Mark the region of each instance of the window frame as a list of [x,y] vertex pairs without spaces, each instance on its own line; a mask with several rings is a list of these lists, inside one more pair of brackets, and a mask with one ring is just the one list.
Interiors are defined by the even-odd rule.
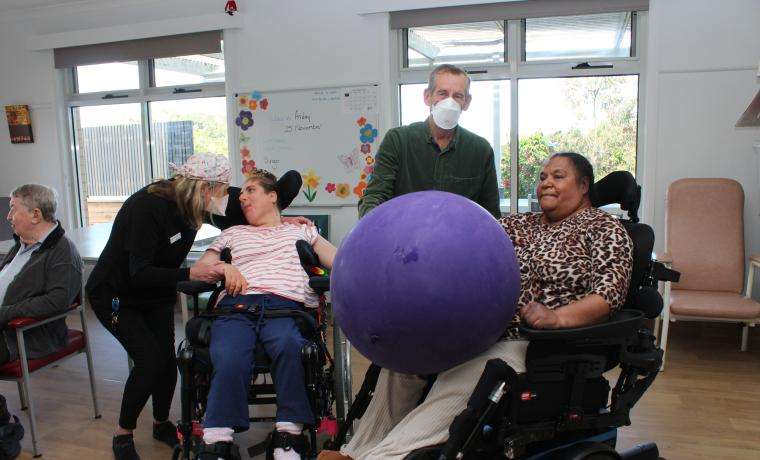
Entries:
[[[85,227],[85,219],[82,198],[83,185],[76,153],[75,127],[73,121],[74,109],[79,107],[139,103],[141,110],[142,149],[143,171],[151,180],[155,179],[152,161],[152,142],[150,125],[151,121],[149,103],[154,102],[219,97],[225,98],[225,105],[229,115],[229,102],[226,97],[226,82],[227,76],[225,70],[225,81],[218,82],[157,87],[151,85],[154,80],[152,73],[152,59],[138,60],[139,89],[78,93],[76,67],[58,70],[63,91],[63,108],[65,120],[65,142],[68,154],[68,164],[73,177],[71,181],[72,185],[70,190],[73,206],[74,227]],[[225,123],[227,130],[228,155],[233,163],[230,121],[230,117],[226,116]],[[228,55],[222,50],[226,63]]]
[[[636,176],[641,177],[647,160],[644,154],[645,134],[642,128],[645,124],[646,102],[646,70],[648,11],[635,11],[633,16],[632,31],[631,56],[611,58],[551,59],[529,62],[524,60],[524,19],[509,19],[505,30],[506,60],[503,64],[466,65],[461,67],[467,72],[472,81],[491,80],[510,80],[510,178],[518,178],[519,123],[518,117],[519,109],[518,85],[521,79],[638,75],[638,83],[636,154]],[[400,85],[426,83],[429,73],[434,67],[404,68],[406,48],[405,29],[391,30],[391,86],[396,91],[391,103],[393,112],[391,119],[393,126],[399,126],[401,116]],[[518,181],[510,180],[510,200],[507,206],[502,205],[502,212],[518,213]],[[573,66],[584,62],[593,65],[611,64],[612,68],[573,69]],[[497,156],[495,154],[496,168],[500,172]]]

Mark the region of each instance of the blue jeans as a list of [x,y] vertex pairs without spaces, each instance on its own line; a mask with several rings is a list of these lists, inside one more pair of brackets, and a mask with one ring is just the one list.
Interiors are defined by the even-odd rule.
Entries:
[[[266,319],[260,314],[231,312],[214,320],[211,330],[210,354],[213,367],[211,386],[208,398],[204,427],[226,427],[241,431],[249,428],[248,394],[253,371],[254,354],[258,341],[262,344],[272,363],[270,367],[276,392],[277,408],[276,421],[314,425],[314,419],[306,392],[301,350],[305,341],[292,318],[274,318]],[[240,295],[235,297],[227,296],[219,302],[218,308],[228,308],[237,304],[260,305],[263,309],[300,309],[303,304],[274,295]]]

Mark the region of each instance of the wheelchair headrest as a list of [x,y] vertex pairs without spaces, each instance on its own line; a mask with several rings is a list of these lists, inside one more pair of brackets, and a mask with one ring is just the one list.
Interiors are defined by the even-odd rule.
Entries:
[[595,183],[593,192],[591,195],[593,207],[599,207],[611,204],[620,204],[622,210],[628,211],[628,215],[631,222],[638,222],[638,211],[641,195],[641,187],[637,184],[635,179],[631,173],[626,171],[616,171],[609,174]]
[[296,170],[290,170],[285,173],[277,180],[278,200],[278,204],[281,211],[289,206],[298,194],[302,186],[302,177]]

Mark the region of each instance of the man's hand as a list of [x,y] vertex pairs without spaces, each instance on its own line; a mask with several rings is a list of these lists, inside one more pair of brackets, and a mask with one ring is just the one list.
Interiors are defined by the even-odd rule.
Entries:
[[309,219],[305,217],[301,216],[282,216],[281,219],[283,223],[295,225],[303,225],[314,226],[314,223]]
[[241,274],[237,268],[230,264],[224,264],[225,289],[228,294],[234,296],[246,292],[248,285],[245,277]]
[[527,326],[538,329],[557,329],[561,328],[561,319],[555,310],[551,310],[542,304],[537,302],[531,302],[520,309],[520,316],[522,320]]

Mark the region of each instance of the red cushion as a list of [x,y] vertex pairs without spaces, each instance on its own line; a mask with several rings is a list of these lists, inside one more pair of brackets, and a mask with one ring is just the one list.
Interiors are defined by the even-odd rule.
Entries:
[[[68,345],[64,348],[53,354],[40,358],[28,360],[29,371],[32,372],[50,363],[54,362],[79,351],[83,350],[85,346],[85,339],[83,333],[78,330],[70,330],[68,332]],[[0,377],[8,377],[21,378],[23,374],[21,366],[20,359],[16,359],[0,366]]]

